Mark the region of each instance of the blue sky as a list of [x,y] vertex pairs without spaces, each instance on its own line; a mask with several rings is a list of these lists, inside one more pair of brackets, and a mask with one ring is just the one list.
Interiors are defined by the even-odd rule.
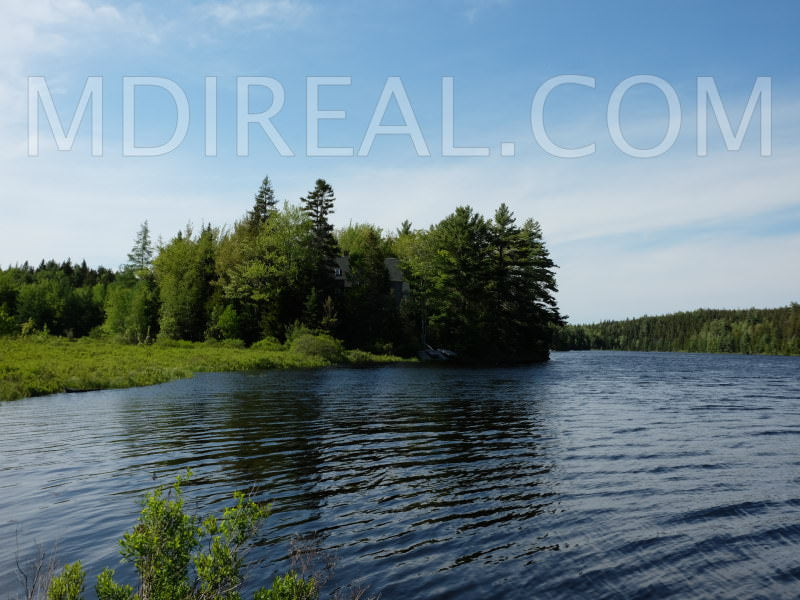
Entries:
[[[795,2],[583,2],[507,0],[375,1],[246,0],[194,2],[118,2],[110,0],[5,0],[0,8],[0,264],[54,257],[115,266],[123,262],[141,220],[148,219],[155,234],[167,238],[189,221],[231,225],[249,206],[263,174],[271,175],[279,196],[294,202],[322,176],[337,192],[336,225],[365,220],[391,230],[407,217],[418,227],[426,227],[466,202],[489,215],[501,201],[510,205],[519,218],[538,218],[559,268],[560,305],[573,323],[705,307],[779,306],[800,299],[800,279],[794,274],[800,253],[800,82],[799,5]],[[647,159],[628,157],[612,141],[606,122],[610,95],[619,82],[636,75],[653,75],[669,83],[680,101],[681,127],[674,145],[663,155]],[[122,156],[122,80],[130,75],[170,78],[186,93],[190,114],[188,135],[176,150],[155,158]],[[319,109],[346,111],[345,119],[319,121],[319,145],[359,148],[388,77],[400,77],[431,156],[418,157],[409,136],[378,136],[367,157],[306,157],[307,76],[351,77],[351,85],[320,88]],[[64,124],[69,123],[88,76],[103,77],[103,157],[91,157],[88,117],[70,151],[57,152],[46,122],[40,129],[40,156],[27,156],[27,79],[44,76]],[[758,109],[738,151],[727,150],[714,117],[710,117],[708,157],[696,156],[697,80],[699,76],[713,77],[733,127],[738,125],[757,77],[771,78],[772,155],[761,157]],[[236,155],[236,77],[269,76],[282,84],[286,102],[272,122],[296,155],[282,158],[258,126],[251,126],[249,156]],[[641,84],[624,95],[619,115],[627,142],[642,149],[659,144],[667,129],[667,101],[655,87]],[[561,146],[596,144],[592,156],[570,159],[551,156],[537,143],[531,129],[531,102],[538,88],[553,76],[578,74],[594,78],[595,88],[570,85],[555,89],[544,108],[546,133]],[[162,89],[142,87],[136,95],[136,142],[156,146],[170,137],[176,122],[175,103]],[[489,147],[490,157],[442,157],[442,77],[454,78],[455,145]],[[204,156],[204,81],[209,75],[218,77],[218,155]],[[272,97],[264,90],[252,92],[251,111],[267,109]],[[402,113],[392,101],[382,123],[402,125]],[[515,156],[500,156],[500,142],[514,142]]]

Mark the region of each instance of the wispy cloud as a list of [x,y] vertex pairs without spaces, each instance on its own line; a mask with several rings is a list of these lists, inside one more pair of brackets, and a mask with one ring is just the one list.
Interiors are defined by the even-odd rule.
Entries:
[[480,13],[497,6],[508,4],[510,0],[466,0],[465,5],[464,14],[468,21],[472,22],[476,21]]
[[[139,4],[115,5],[111,3],[86,0],[3,0],[0,4],[0,63],[0,157],[5,158],[24,155],[27,139],[25,133],[27,114],[27,76],[39,74],[53,57],[64,59],[90,45],[113,45],[117,48],[122,40],[155,44],[160,43],[160,33]],[[76,77],[64,71],[59,75],[64,79],[85,79],[87,73],[81,73]]]
[[117,8],[114,4],[91,2],[84,0],[4,0],[0,5],[0,51],[3,55],[5,68],[18,68],[28,60],[37,55],[62,51],[66,46],[87,42],[80,37],[94,33],[104,34],[124,32],[129,36],[145,37],[150,41],[157,41],[156,33],[145,17],[140,5],[130,5],[124,8]]
[[296,0],[233,0],[226,2],[210,2],[200,5],[199,9],[204,16],[213,19],[226,26],[232,25],[248,27],[258,29],[279,26],[296,25],[303,21],[311,11],[311,7],[307,3]]
[[[746,153],[721,153],[701,159],[693,156],[644,160],[627,159],[618,162],[605,160],[521,159],[488,159],[467,164],[435,162],[399,168],[372,168],[367,172],[354,170],[350,176],[340,177],[339,190],[348,208],[378,222],[398,223],[414,215],[420,224],[437,221],[456,205],[468,203],[484,212],[492,211],[502,199],[521,216],[532,216],[540,220],[550,240],[559,243],[630,233],[651,231],[715,220],[738,218],[799,204],[800,174],[793,167],[800,159],[800,148],[784,148],[773,157],[763,158]],[[393,182],[382,191],[380,199],[374,197],[375,180]]]

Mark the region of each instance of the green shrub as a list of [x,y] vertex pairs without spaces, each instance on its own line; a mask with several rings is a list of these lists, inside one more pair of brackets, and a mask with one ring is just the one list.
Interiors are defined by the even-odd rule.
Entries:
[[359,365],[367,364],[374,362],[374,355],[368,352],[361,350],[356,349],[347,351],[346,356],[348,362],[352,364]]
[[392,355],[394,352],[394,345],[390,342],[382,342],[378,341],[373,346],[373,353],[381,355]]
[[239,316],[237,312],[232,306],[228,305],[222,312],[216,322],[216,328],[222,337],[230,339],[239,337],[241,333],[241,325]]
[[19,333],[20,330],[14,318],[6,313],[2,306],[0,308],[0,335],[9,335]]
[[278,339],[272,336],[268,336],[252,345],[251,348],[255,350],[282,351],[284,347]]
[[317,587],[313,579],[307,581],[293,571],[283,576],[277,576],[274,580],[270,589],[268,590],[262,588],[254,596],[254,600],[315,600],[319,595]]
[[247,347],[246,346],[243,340],[234,338],[230,339],[222,339],[208,338],[204,343],[205,345],[213,347],[229,348],[233,348],[240,349]]
[[90,339],[97,340],[106,338],[108,334],[107,333],[102,326],[96,326],[90,330],[88,336]]
[[[138,575],[137,591],[132,586],[115,583],[113,570],[106,568],[98,577],[95,590],[100,600],[240,600],[239,589],[243,581],[244,553],[259,524],[269,515],[269,507],[260,506],[239,491],[234,494],[236,505],[224,509],[221,518],[211,516],[201,519],[184,511],[182,484],[192,474],[188,471],[185,479],[179,476],[169,493],[160,487],[145,497],[137,525],[119,541],[123,560],[133,564]],[[306,579],[291,572],[285,576],[276,578],[271,589],[261,588],[254,596],[254,600],[316,600],[319,595],[315,578]],[[63,572],[53,578],[48,590],[48,600],[80,600],[83,592],[85,573],[79,562],[65,566]]]
[[168,336],[162,333],[158,335],[156,342],[156,346],[157,345],[163,348],[191,348],[194,346],[193,342],[184,340],[175,339]]
[[84,590],[84,583],[85,575],[80,562],[65,565],[62,573],[54,577],[50,584],[47,595],[48,600],[80,600],[82,594]]
[[220,341],[220,346],[224,348],[237,348],[242,349],[246,347],[246,345],[244,341],[240,339],[236,338],[227,338]]
[[291,341],[289,347],[291,352],[302,355],[320,357],[332,363],[343,361],[344,350],[340,341],[326,334],[320,334],[304,333],[294,337]]
[[312,334],[316,333],[316,332],[298,321],[294,321],[294,323],[286,327],[286,347],[290,346],[292,341],[302,335],[308,334]]

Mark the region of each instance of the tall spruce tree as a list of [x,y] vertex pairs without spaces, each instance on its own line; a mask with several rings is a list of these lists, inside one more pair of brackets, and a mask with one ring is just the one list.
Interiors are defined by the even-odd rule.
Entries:
[[271,214],[275,213],[277,202],[269,176],[265,176],[259,189],[255,196],[255,202],[252,210],[248,212],[247,219],[251,225],[257,226],[266,222]]
[[333,213],[335,197],[332,187],[323,179],[317,179],[314,190],[308,193],[306,197],[301,198],[302,208],[311,221],[312,225],[312,249],[316,256],[317,267],[312,277],[314,286],[318,291],[330,293],[333,287],[333,273],[335,266],[334,260],[338,253],[338,246],[333,233],[333,228],[328,219],[329,215]]
[[135,270],[143,270],[148,269],[152,266],[153,248],[150,236],[149,225],[146,219],[142,224],[130,253],[128,253],[128,267]]
[[535,219],[527,219],[522,228],[522,234],[530,245],[530,272],[529,277],[537,311],[543,322],[555,325],[563,325],[563,320],[558,309],[554,294],[558,291],[556,281],[555,270],[557,266],[552,259],[544,242],[540,224]]

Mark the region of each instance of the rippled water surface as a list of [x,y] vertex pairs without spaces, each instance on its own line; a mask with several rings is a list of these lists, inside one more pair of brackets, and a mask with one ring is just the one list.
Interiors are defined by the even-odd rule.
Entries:
[[264,580],[287,567],[288,541],[293,535],[319,531],[322,546],[336,552],[338,565],[329,589],[360,578],[385,599],[436,598],[800,598],[800,358],[644,353],[556,353],[546,365],[503,369],[403,367],[210,374],[154,387],[56,396],[0,404],[0,591],[0,598],[16,597],[15,553],[25,563],[36,543],[56,548],[62,562],[81,558],[93,578],[102,566],[118,563],[116,540],[135,521],[140,494],[191,466],[196,475],[187,489],[190,507],[202,513],[221,508],[231,489],[258,486],[260,498],[272,500],[274,510],[251,557],[261,563]]

